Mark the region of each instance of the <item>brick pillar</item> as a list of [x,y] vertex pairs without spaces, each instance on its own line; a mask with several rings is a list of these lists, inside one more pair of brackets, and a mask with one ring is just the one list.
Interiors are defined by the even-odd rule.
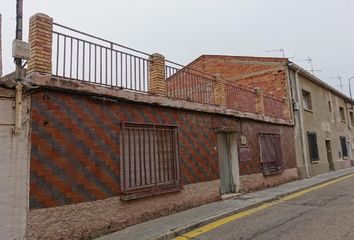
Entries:
[[255,91],[257,95],[256,98],[256,113],[264,115],[265,114],[264,105],[264,97],[261,89],[259,88],[255,88]]
[[165,59],[163,55],[156,53],[151,56],[150,57],[149,71],[150,81],[149,93],[156,95],[165,96],[166,94],[166,89],[165,68]]
[[216,77],[216,79],[214,87],[214,91],[215,103],[216,105],[226,107],[226,84],[225,80],[220,77]]
[[52,37],[53,23],[53,19],[44,14],[38,13],[30,18],[29,35],[29,42],[31,46],[31,53],[29,62],[28,67],[28,73],[37,72],[49,74],[53,73],[52,72]]

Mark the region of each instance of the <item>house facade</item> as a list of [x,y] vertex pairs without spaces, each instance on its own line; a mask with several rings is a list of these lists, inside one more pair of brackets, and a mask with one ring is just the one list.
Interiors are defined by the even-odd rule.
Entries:
[[353,101],[348,97],[295,64],[283,58],[244,57],[232,56],[202,55],[188,66],[210,74],[221,76],[231,82],[236,82],[251,87],[259,87],[262,91],[283,99],[288,103],[292,118],[295,124],[294,134],[298,172],[300,178],[310,177],[316,175],[332,170],[342,169],[351,166],[351,161],[353,158],[353,132],[352,128],[353,116]]
[[30,19],[30,43],[32,48],[31,57],[24,81],[18,81],[11,75],[2,78],[0,90],[1,108],[7,114],[0,119],[1,141],[12,144],[0,144],[1,153],[7,152],[0,169],[3,186],[6,206],[18,201],[15,213],[5,215],[3,232],[11,232],[11,238],[44,239],[90,239],[160,216],[219,200],[223,194],[246,192],[276,185],[297,179],[293,120],[286,99],[264,94],[257,88],[228,83],[225,79],[211,77],[201,72],[191,72],[185,68],[176,68],[160,54],[151,55],[129,49],[119,48],[108,41],[86,35],[56,23],[49,17],[43,14],[37,14]]

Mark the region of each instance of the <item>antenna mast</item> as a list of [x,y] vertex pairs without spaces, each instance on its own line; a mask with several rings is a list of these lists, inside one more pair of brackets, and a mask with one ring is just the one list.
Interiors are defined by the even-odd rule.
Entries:
[[265,51],[269,53],[270,52],[279,52],[281,54],[282,58],[285,58],[285,50],[281,48],[280,49],[272,50]]

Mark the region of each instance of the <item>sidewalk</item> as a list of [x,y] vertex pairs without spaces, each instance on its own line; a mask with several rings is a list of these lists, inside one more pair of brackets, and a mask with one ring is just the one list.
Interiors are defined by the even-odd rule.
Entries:
[[171,215],[163,217],[130,227],[100,238],[97,240],[117,240],[121,239],[128,240],[155,239],[153,240],[171,239],[180,234],[219,219],[261,204],[298,191],[350,174],[354,172],[354,167],[327,173],[306,179],[291,182],[275,187],[256,192],[245,194],[238,197],[212,203]]

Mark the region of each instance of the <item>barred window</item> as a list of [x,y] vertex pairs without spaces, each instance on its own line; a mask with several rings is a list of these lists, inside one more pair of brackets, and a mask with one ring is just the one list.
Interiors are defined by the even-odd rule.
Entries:
[[171,187],[180,186],[178,149],[178,128],[175,126],[169,126],[131,123],[124,123],[122,130],[122,142],[121,146],[122,166],[121,174],[122,172],[121,185],[123,195],[142,192],[148,193],[153,191],[155,193],[162,189],[167,189],[171,190]]
[[307,132],[308,138],[308,143],[309,147],[310,157],[311,162],[318,161],[319,161],[319,156],[317,142],[317,136],[315,132]]
[[281,143],[279,134],[275,134],[261,133],[260,136],[261,159],[262,163],[263,171],[265,174],[269,174],[273,172],[277,172],[282,170],[283,163],[282,158]]
[[340,140],[342,151],[343,159],[348,159],[348,153],[346,141],[346,137],[342,136],[340,136]]

